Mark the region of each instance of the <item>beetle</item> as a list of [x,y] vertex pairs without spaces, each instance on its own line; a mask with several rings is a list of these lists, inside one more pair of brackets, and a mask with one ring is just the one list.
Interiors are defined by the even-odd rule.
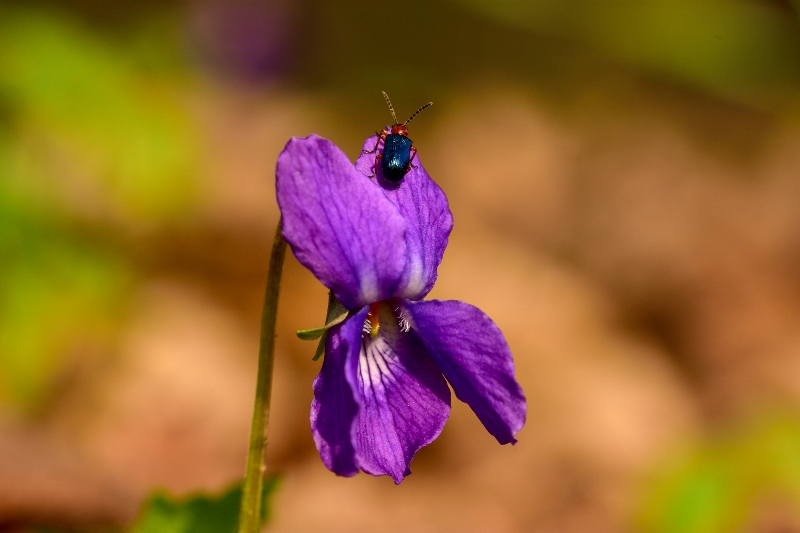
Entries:
[[413,166],[413,161],[417,151],[413,146],[413,141],[408,138],[407,124],[418,114],[423,110],[432,105],[431,101],[420,108],[403,124],[398,123],[393,107],[387,94],[383,92],[384,97],[388,105],[394,120],[394,124],[390,129],[388,128],[379,133],[374,149],[362,151],[367,154],[377,152],[381,141],[385,142],[383,153],[376,155],[372,178],[377,174],[377,164],[380,159],[383,174],[386,179],[394,183],[399,183]]

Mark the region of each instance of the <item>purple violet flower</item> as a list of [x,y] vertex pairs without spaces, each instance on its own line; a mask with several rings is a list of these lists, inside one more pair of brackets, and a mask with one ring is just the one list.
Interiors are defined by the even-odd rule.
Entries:
[[[345,320],[328,329],[323,367],[314,383],[311,422],[314,439],[324,464],[337,475],[351,476],[361,470],[373,475],[390,475],[397,484],[410,472],[409,465],[415,453],[438,437],[450,412],[449,381],[458,399],[468,403],[485,427],[502,444],[513,443],[526,418],[526,400],[515,378],[512,355],[501,331],[480,309],[459,301],[422,300],[434,285],[453,221],[445,194],[428,175],[418,158],[398,187],[379,176],[371,179],[376,154],[362,154],[355,165],[331,142],[313,134],[305,139],[291,138],[278,160],[276,178],[277,198],[283,218],[283,234],[296,256],[349,311]],[[375,146],[375,135],[364,142],[365,151]]]

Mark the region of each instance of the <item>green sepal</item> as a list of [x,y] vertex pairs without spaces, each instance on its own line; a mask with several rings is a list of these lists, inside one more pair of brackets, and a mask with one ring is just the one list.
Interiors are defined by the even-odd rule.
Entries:
[[312,360],[316,361],[324,355],[328,329],[344,321],[348,315],[348,310],[338,300],[330,290],[329,292],[328,305],[326,315],[326,321],[325,326],[303,330],[296,331],[297,337],[303,340],[313,340],[320,339],[314,356]]
[[320,359],[325,353],[325,349],[327,336],[327,330],[320,339],[314,356],[313,355],[312,361],[316,361]]
[[320,327],[302,330],[297,330],[296,334],[299,339],[308,341],[315,340],[322,337],[327,331],[331,327],[342,322],[347,316],[347,312],[345,309],[345,312],[331,321]]

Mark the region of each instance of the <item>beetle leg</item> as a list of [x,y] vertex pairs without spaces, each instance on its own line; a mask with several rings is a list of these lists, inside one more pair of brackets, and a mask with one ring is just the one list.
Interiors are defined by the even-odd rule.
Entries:
[[412,146],[410,150],[411,156],[409,162],[409,167],[416,169],[418,168],[417,166],[413,164],[413,161],[417,153],[417,152],[416,148]]
[[362,150],[362,153],[368,154],[377,152],[378,148],[379,145],[381,141],[385,141],[387,133],[384,131],[379,133],[377,132],[376,131],[376,135],[378,135],[375,146],[372,150]]
[[377,174],[377,168],[378,160],[382,159],[383,155],[384,154],[380,154],[376,156],[375,161],[373,167],[373,174],[368,177],[370,178],[374,178]]

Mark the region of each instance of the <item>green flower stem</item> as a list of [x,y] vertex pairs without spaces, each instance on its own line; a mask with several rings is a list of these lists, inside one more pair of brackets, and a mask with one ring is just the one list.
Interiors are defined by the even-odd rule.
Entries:
[[286,242],[282,235],[282,219],[278,224],[271,252],[261,326],[256,393],[245,476],[239,518],[239,533],[258,533],[261,527],[263,478],[266,467],[265,463],[266,437],[269,418],[273,371],[275,335],[278,300],[280,284],[286,248]]

